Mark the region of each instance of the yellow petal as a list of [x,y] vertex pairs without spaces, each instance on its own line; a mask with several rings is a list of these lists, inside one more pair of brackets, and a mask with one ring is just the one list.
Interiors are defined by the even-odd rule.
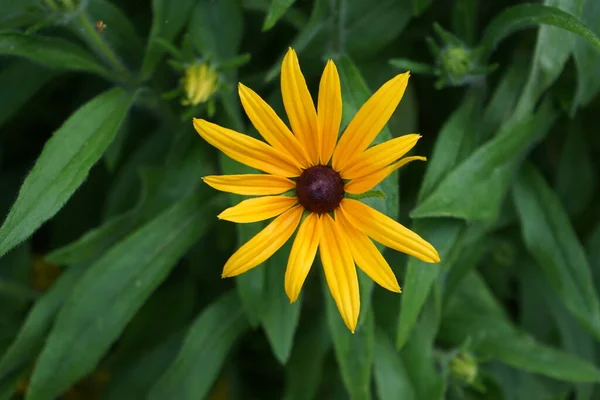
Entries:
[[421,136],[417,134],[409,134],[392,139],[372,147],[368,149],[348,163],[345,168],[340,172],[343,179],[353,179],[373,173],[393,163],[402,157],[413,148]]
[[311,213],[303,222],[298,231],[291,250],[285,274],[285,290],[290,302],[295,302],[299,295],[304,282],[314,261],[319,243],[321,231],[321,225],[320,216],[316,213]]
[[349,161],[359,155],[368,147],[383,128],[393,113],[400,101],[406,88],[409,76],[408,72],[398,75],[384,84],[358,111],[342,135],[334,152],[333,157],[333,168],[339,171],[343,169]]
[[389,217],[366,205],[356,200],[350,199],[343,199],[340,205],[342,211],[349,222],[357,229],[383,245],[413,256],[425,262],[435,263],[440,261],[439,255],[436,249],[429,243],[414,232],[406,228]]
[[303,75],[300,68],[297,56],[294,50],[290,48],[284,58],[282,65],[281,82],[282,96],[285,109],[293,132],[300,142],[306,151],[312,163],[317,165],[319,160],[320,146],[317,124],[317,117],[315,107]]
[[426,157],[416,156],[409,157],[406,157],[391,165],[369,174],[352,180],[344,186],[344,191],[353,194],[360,194],[372,189],[384,179],[388,177],[393,172],[409,162],[417,160],[426,161]]
[[228,208],[218,215],[218,218],[229,221],[239,223],[249,223],[261,221],[272,218],[284,212],[297,203],[296,197],[280,196],[268,196],[256,198],[248,199],[241,202],[235,206]]
[[348,222],[343,213],[336,209],[335,212],[335,220],[346,234],[352,253],[355,263],[374,281],[384,288],[394,292],[400,293],[401,289],[391,268],[381,253],[373,243],[367,236],[356,229]]
[[333,153],[336,144],[341,122],[342,114],[342,100],[340,80],[337,69],[333,61],[329,60],[325,68],[320,82],[318,100],[318,125],[321,144],[320,155],[320,161],[322,165],[327,165]]
[[240,83],[238,86],[239,95],[243,106],[251,122],[266,141],[274,147],[295,160],[297,164],[305,168],[309,167],[310,161],[304,149],[298,140],[273,110],[259,95],[249,88]]
[[280,194],[295,188],[295,183],[287,178],[279,176],[262,174],[241,174],[237,175],[208,176],[201,178],[205,183],[214,188],[221,191],[242,195],[254,195],[259,196]]
[[322,226],[320,245],[320,255],[324,270],[327,283],[339,311],[347,327],[354,333],[358,319],[360,308],[360,300],[358,279],[350,248],[344,233],[328,213],[321,216]]
[[274,254],[277,250],[283,246],[295,231],[300,221],[303,211],[303,207],[299,205],[290,209],[278,217],[236,251],[229,259],[226,263],[223,270],[222,277],[232,277],[244,273],[262,263]]
[[222,127],[202,119],[195,118],[193,122],[196,130],[206,141],[233,159],[249,166],[271,174],[287,177],[295,177],[301,174],[300,166],[283,153],[265,143],[253,138]]

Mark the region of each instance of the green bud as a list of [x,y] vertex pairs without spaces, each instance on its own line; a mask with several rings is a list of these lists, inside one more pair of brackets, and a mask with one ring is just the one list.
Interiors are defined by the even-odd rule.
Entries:
[[477,361],[473,355],[470,352],[462,351],[450,360],[449,365],[450,370],[451,374],[455,379],[459,381],[464,382],[469,385],[473,385],[475,382],[478,375],[478,366]]

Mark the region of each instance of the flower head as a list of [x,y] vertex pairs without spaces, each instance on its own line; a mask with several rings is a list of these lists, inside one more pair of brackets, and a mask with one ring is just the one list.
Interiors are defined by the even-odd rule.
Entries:
[[218,72],[207,63],[203,62],[199,62],[188,65],[185,70],[185,75],[183,79],[183,86],[187,97],[182,101],[183,105],[195,105],[206,102],[218,89],[219,83]]
[[372,240],[427,262],[439,262],[439,256],[434,247],[416,234],[382,213],[351,197],[368,191],[405,163],[424,157],[403,157],[416,143],[421,136],[415,134],[402,136],[374,146],[372,142],[385,125],[399,103],[406,87],[409,73],[400,74],[383,85],[362,107],[338,139],[342,113],[342,101],[339,75],[333,60],[327,63],[320,82],[317,108],[313,102],[294,51],[290,49],[283,60],[281,82],[283,102],[291,127],[291,131],[261,97],[243,84],[238,84],[241,102],[250,120],[267,143],[200,119],[194,119],[194,127],[205,140],[233,159],[266,173],[262,174],[208,176],[202,179],[215,189],[242,195],[255,196],[223,211],[218,218],[239,223],[249,223],[275,218],[271,223],[234,253],[226,263],[222,275],[228,277],[239,275],[264,262],[296,233],[288,261],[285,277],[285,289],[291,303],[297,299],[319,249],[328,286],[346,326],[354,333],[360,308],[359,286],[355,264],[382,287],[395,292],[401,291],[393,272]]

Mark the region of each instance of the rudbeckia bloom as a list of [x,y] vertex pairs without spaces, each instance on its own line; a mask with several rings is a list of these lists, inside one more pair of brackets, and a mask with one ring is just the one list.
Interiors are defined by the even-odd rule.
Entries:
[[388,81],[361,107],[338,140],[342,114],[342,101],[339,75],[333,60],[328,62],[321,78],[316,109],[301,71],[296,53],[291,48],[283,59],[281,82],[283,102],[291,127],[291,131],[260,96],[246,86],[239,84],[241,102],[250,120],[267,143],[200,119],[194,119],[194,127],[205,140],[233,159],[267,174],[208,176],[202,179],[215,189],[237,194],[255,196],[223,211],[218,217],[232,222],[249,223],[275,218],[272,222],[235,252],[225,264],[222,277],[231,277],[241,274],[264,262],[288,241],[297,230],[285,272],[285,290],[292,303],[297,299],[318,250],[331,294],[347,327],[354,333],[360,308],[359,284],[355,264],[382,287],[395,292],[401,291],[392,270],[371,239],[391,248],[432,263],[439,261],[439,255],[432,245],[413,232],[387,216],[359,201],[348,197],[369,191],[395,170],[408,162],[422,157],[402,157],[415,145],[420,136],[415,134],[402,136],[371,147],[372,142],[388,121],[401,99],[407,84],[409,73],[401,74]]

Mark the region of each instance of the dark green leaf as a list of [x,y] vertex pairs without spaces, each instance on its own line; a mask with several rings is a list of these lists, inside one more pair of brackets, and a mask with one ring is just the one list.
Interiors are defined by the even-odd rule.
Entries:
[[175,2],[168,0],[152,0],[152,5],[153,21],[147,43],[146,51],[143,62],[141,73],[143,79],[149,78],[153,73],[157,65],[161,60],[164,54],[164,48],[157,43],[156,39],[162,39],[168,42],[172,42],[186,24],[189,18],[194,4],[194,0],[182,0]]
[[555,183],[556,192],[569,215],[578,214],[583,213],[591,203],[593,199],[595,189],[597,186],[597,179],[596,170],[590,152],[590,145],[586,141],[585,135],[579,123],[573,122],[568,130],[566,140],[558,167]]
[[541,24],[555,26],[574,33],[582,37],[599,50],[600,50],[600,39],[580,20],[576,17],[555,7],[537,4],[522,4],[504,10],[495,16],[493,20],[489,23],[485,30],[480,44],[490,53],[495,49],[499,42],[509,35],[516,31],[524,28]]
[[412,400],[416,399],[413,387],[407,372],[407,368],[389,338],[381,330],[377,330],[376,334],[374,368],[374,373],[378,397],[381,400],[394,400],[399,399]]
[[423,63],[414,61],[407,59],[402,59],[398,58],[389,60],[389,63],[403,72],[409,71],[415,74],[430,74],[430,75],[434,74],[434,67],[428,64]]
[[562,300],[569,311],[589,330],[598,338],[600,334],[600,302],[593,286],[589,263],[586,258],[584,250],[576,235],[567,215],[555,193],[548,187],[543,178],[531,165],[521,169],[513,192],[513,199],[520,217],[524,241],[530,253],[534,257],[553,288]]
[[53,216],[65,203],[86,178],[89,171],[106,149],[114,137],[133,100],[134,96],[120,89],[113,89],[98,96],[77,110],[48,141],[35,165],[23,184],[18,197],[0,230],[0,256],[31,235],[40,225]]
[[587,238],[585,243],[585,247],[587,255],[591,268],[592,273],[593,273],[596,290],[600,290],[600,221],[598,221],[593,229]]
[[460,241],[464,230],[464,224],[458,221],[449,219],[429,219],[414,222],[412,229],[430,243],[437,249],[441,259],[441,263],[435,264],[425,263],[413,257],[409,258],[403,288],[396,340],[396,346],[401,349],[408,340],[434,283],[442,270],[453,264],[457,252],[461,247]]
[[34,35],[26,35],[18,33],[0,33],[0,54],[7,55],[12,55],[26,58],[53,69],[91,72],[105,77],[110,78],[111,74],[97,59],[82,48],[70,42],[61,39],[45,37]]
[[271,4],[263,25],[262,30],[266,31],[272,28],[288,9],[288,8],[292,6],[295,0],[271,0]]
[[49,81],[56,75],[53,71],[49,71],[26,60],[16,60],[0,71],[0,87],[2,87],[0,94],[0,127],[22,108],[27,102],[31,98]]
[[44,294],[35,304],[29,313],[17,337],[9,348],[5,353],[0,361],[0,380],[4,379],[7,375],[19,368],[25,366],[34,360],[35,357],[41,349],[47,333],[50,328],[56,313],[70,294],[83,273],[84,269],[77,267],[72,267],[65,271],[49,291]]
[[427,8],[429,8],[433,0],[411,0],[412,4],[412,10],[414,15],[417,16],[424,12]]
[[535,115],[526,118],[514,124],[506,123],[500,133],[477,150],[457,167],[448,174],[431,195],[425,198],[410,215],[415,218],[447,216],[469,220],[492,221],[497,217],[501,204],[521,154],[529,148],[531,144],[543,137],[551,126],[556,116],[549,102],[543,104]]
[[127,323],[152,292],[164,279],[180,257],[207,231],[215,213],[218,198],[207,201],[200,196],[194,195],[179,202],[115,246],[101,258],[93,264],[75,288],[71,296],[58,315],[56,323],[37,362],[28,392],[28,398],[34,400],[57,396],[80,378],[92,371],[105,352],[121,333]]
[[206,0],[198,0],[193,10],[192,17],[188,28],[188,32],[197,49],[202,52],[202,55],[213,57],[219,62],[223,62],[237,56],[243,33],[243,16],[240,2],[236,0],[222,0],[218,1]]
[[302,297],[301,295],[295,303],[290,304],[284,289],[284,282],[285,272],[293,239],[290,239],[280,250],[267,260],[262,268],[266,269],[266,291],[264,295],[264,307],[260,315],[261,321],[274,354],[280,363],[286,364],[291,353],[302,304]]
[[325,357],[331,346],[331,341],[324,312],[316,317],[311,319],[310,323],[300,329],[294,343],[294,347],[290,358],[286,368],[286,400],[311,400],[316,398],[319,386],[323,378]]
[[373,311],[367,309],[363,324],[358,327],[353,335],[345,325],[332,298],[325,281],[323,285],[326,307],[327,319],[335,353],[344,385],[352,399],[371,399],[370,388],[374,354],[375,338],[375,331]]
[[442,340],[455,345],[460,345],[468,338],[473,339],[472,349],[481,355],[492,357],[512,366],[527,371],[541,374],[561,380],[576,382],[600,382],[600,371],[593,365],[571,354],[548,347],[537,342],[530,336],[515,328],[509,321],[503,310],[484,283],[476,274],[472,273],[465,279],[456,295],[448,305],[439,332]]
[[238,337],[242,335],[248,328],[240,302],[235,292],[228,292],[204,309],[194,322],[189,331],[178,356],[152,388],[149,396],[149,400],[186,399],[198,399],[205,398],[220,370],[225,358]]

